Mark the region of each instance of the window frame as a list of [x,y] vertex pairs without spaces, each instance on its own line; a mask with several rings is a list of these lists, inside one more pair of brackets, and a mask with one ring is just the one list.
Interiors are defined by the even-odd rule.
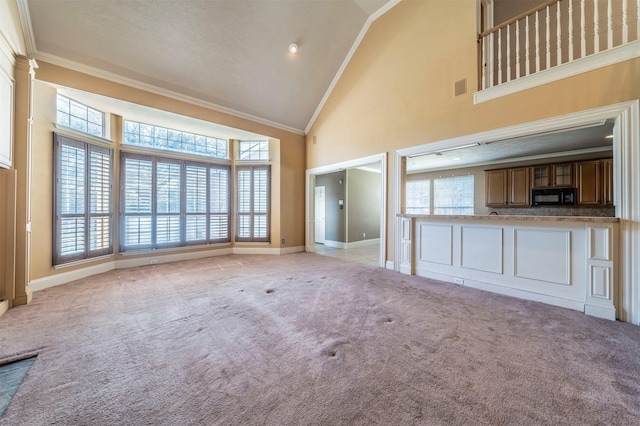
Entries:
[[[113,210],[114,188],[113,182],[114,178],[114,152],[112,148],[88,142],[62,134],[53,132],[53,139],[54,146],[53,153],[53,215],[52,262],[53,266],[63,265],[68,263],[113,254]],[[84,187],[83,202],[84,209],[83,213],[61,213],[62,192],[61,186],[62,149],[63,145],[71,146],[82,149],[84,153],[84,175],[82,179]],[[108,187],[109,191],[107,213],[95,213],[91,211],[92,181],[91,152],[100,152],[108,155],[109,160],[108,171]],[[84,221],[84,251],[66,255],[61,254],[62,234],[62,222],[65,217],[82,217]],[[108,221],[108,230],[107,234],[108,242],[107,247],[99,249],[91,249],[92,232],[91,227],[91,218],[106,217]]]
[[[206,161],[209,160],[229,160],[230,144],[228,139],[225,139],[177,129],[175,129],[123,118],[122,121],[122,146],[148,150],[158,153],[165,153],[180,155],[185,155],[198,157]],[[225,147],[224,156],[216,156],[207,154],[207,151],[199,152],[196,150],[187,150],[182,148],[187,144],[184,140],[185,135],[194,137],[194,147],[198,146],[197,142],[198,138],[212,139],[217,142],[221,141],[225,143]],[[127,131],[127,123],[131,123],[138,126],[138,130],[137,134],[139,141],[144,136],[150,138],[151,144],[135,143],[128,142],[127,134],[135,134],[137,133]],[[180,149],[169,147],[170,133],[179,133],[180,137]],[[142,135],[141,129],[142,125],[151,128],[151,135]],[[167,135],[166,139],[155,135],[162,131],[166,131]],[[163,148],[158,141],[167,141]]]
[[[81,135],[96,138],[104,139],[106,134],[106,113],[68,96],[58,93],[56,97],[56,121],[55,119],[56,126],[70,131],[79,133]],[[101,117],[100,130],[100,134],[98,135],[88,131],[90,123],[97,126],[97,124],[90,121],[88,117],[90,112],[98,113]],[[71,104],[74,103],[84,108],[88,118],[86,119],[73,115],[71,111]],[[86,123],[87,131],[78,129],[71,126],[71,118],[73,117]],[[69,111],[67,112],[61,111],[58,107],[60,98],[63,98],[68,101],[69,107]],[[64,114],[68,116],[69,121],[69,125],[62,124],[59,120],[59,114]]]
[[[235,242],[265,242],[270,243],[271,227],[271,165],[236,165],[235,170],[235,180],[234,184],[235,194],[234,212],[235,224]],[[266,212],[264,213],[255,211],[255,200],[256,196],[254,184],[254,175],[256,170],[266,170],[267,175],[266,182]],[[241,211],[239,204],[241,200],[239,195],[240,187],[240,179],[239,174],[243,171],[251,171],[250,212]],[[266,233],[265,237],[256,237],[254,233],[255,231],[255,217],[265,216],[266,224]],[[240,236],[241,216],[250,216],[250,225],[251,235],[247,237]]]
[[[231,186],[231,165],[198,161],[124,151],[120,151],[120,158],[120,225],[119,229],[120,241],[120,252],[129,252],[214,244],[231,242]],[[159,164],[177,164],[180,168],[180,181],[179,222],[179,242],[158,243],[157,229],[158,217],[176,215],[176,213],[158,213],[158,185],[157,176]],[[127,179],[126,174],[127,158],[151,162],[151,191],[150,212],[136,213],[126,211]],[[205,213],[187,213],[187,167],[204,167],[206,171],[206,192],[205,197],[206,209]],[[126,244],[127,231],[126,226],[126,217],[150,217],[150,244]],[[226,211],[212,211],[211,200],[211,170],[219,170],[226,171],[227,180],[226,191]],[[206,215],[206,235],[205,239],[187,240],[187,217],[191,215]],[[226,216],[226,236],[222,238],[211,238],[211,220],[213,216]]]
[[[267,139],[265,140],[239,140],[237,145],[238,149],[237,160],[239,162],[245,163],[254,162],[265,162],[269,161],[270,157],[270,147],[269,140]],[[242,146],[245,144],[250,144],[253,143],[259,143],[261,147],[256,150],[258,151],[253,151],[258,153],[258,158],[242,158],[243,151]],[[250,150],[245,151],[251,155],[253,150],[249,149]],[[266,149],[262,149],[263,143]],[[264,159],[262,154],[266,154]]]

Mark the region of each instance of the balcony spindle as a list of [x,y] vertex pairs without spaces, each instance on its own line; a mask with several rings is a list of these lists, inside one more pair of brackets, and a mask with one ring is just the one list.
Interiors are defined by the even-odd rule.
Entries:
[[539,12],[535,12],[535,56],[536,72],[540,72],[540,37]]
[[614,48],[613,47],[613,33],[612,12],[612,0],[608,0],[607,11],[607,29],[608,27],[607,38],[608,38],[607,43],[608,49]]
[[586,57],[586,27],[585,4],[585,0],[581,0],[580,5],[581,12],[580,25],[581,48],[580,58]]
[[623,0],[622,3],[622,44],[624,44],[628,43],[629,39],[629,35],[628,14],[628,4],[627,0]]
[[525,74],[527,77],[530,73],[530,35],[529,16],[526,16],[525,21],[525,31],[526,35],[525,40]]
[[569,1],[568,16],[568,63],[573,61],[574,54],[573,31],[573,5],[572,0]]
[[515,53],[516,79],[519,79],[521,77],[520,62],[520,22],[519,20],[515,22],[515,37],[516,41],[515,46]]
[[489,66],[488,87],[494,87],[494,65],[495,37],[493,31],[489,36]]
[[598,0],[594,0],[594,53],[599,53],[600,48],[599,25],[599,9]]
[[562,42],[561,19],[561,2],[558,2],[556,6],[557,8],[556,16],[557,42],[557,65],[562,65]]
[[546,9],[546,58],[545,69],[551,68],[551,46],[550,23],[550,6],[547,6]]
[[506,70],[506,80],[508,83],[511,79],[511,44],[510,29],[510,25],[506,27],[506,61],[507,65]]
[[497,68],[498,74],[498,84],[502,84],[502,34],[501,36],[502,30],[500,30],[502,29],[498,30],[498,70]]

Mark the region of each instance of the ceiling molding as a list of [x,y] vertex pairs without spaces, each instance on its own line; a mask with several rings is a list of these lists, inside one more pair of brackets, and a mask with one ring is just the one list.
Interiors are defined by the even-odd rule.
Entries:
[[362,41],[372,23],[391,9],[398,4],[402,0],[389,0],[384,6],[379,9],[368,18],[353,44],[347,55],[328,88],[311,118],[304,131],[305,135],[308,134],[314,123],[341,77],[343,73]]
[[31,18],[28,5],[27,0],[16,0],[19,15],[21,23],[22,32],[24,40],[26,52],[26,55],[30,57],[37,52]]
[[245,113],[210,102],[166,89],[150,84],[82,64],[53,55],[41,52],[36,52],[33,56],[38,60],[96,77],[127,86],[201,107],[251,121],[256,123],[265,125],[292,133],[304,136],[305,131]]

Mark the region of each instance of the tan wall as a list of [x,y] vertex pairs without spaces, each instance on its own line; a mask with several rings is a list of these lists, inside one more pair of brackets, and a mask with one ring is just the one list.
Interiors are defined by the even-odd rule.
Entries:
[[[57,84],[118,99],[265,135],[271,137],[272,193],[271,244],[265,247],[274,248],[282,247],[281,238],[286,238],[286,246],[304,246],[304,169],[305,150],[304,137],[264,125],[165,97],[111,82],[46,63],[40,61],[36,76],[33,148],[32,220],[32,252],[31,279],[36,279],[113,260],[124,259],[122,255],[116,254],[109,259],[56,269],[52,268],[52,237],[53,139],[56,89],[48,83]],[[118,183],[119,155],[116,149],[115,179]],[[187,249],[183,248],[174,251],[180,253],[203,250],[196,247]],[[118,143],[118,129],[113,129],[112,138]],[[147,255],[127,254],[126,260]],[[163,250],[162,254],[172,254],[171,250]],[[117,235],[113,246],[117,252]],[[117,213],[113,224],[117,228]],[[116,213],[118,200],[114,200]],[[244,243],[242,247],[252,247]],[[266,245],[255,245],[262,248]]]
[[[398,149],[528,122],[640,98],[640,85],[636,83],[640,72],[640,59],[631,60],[474,106],[472,94],[477,88],[476,0],[459,0],[455,1],[403,1],[373,23],[307,136],[307,168],[319,167],[383,152],[392,153]],[[393,188],[389,186],[387,258],[393,259]],[[467,78],[467,94],[454,98],[454,82]],[[388,181],[393,183],[394,161],[389,161]]]

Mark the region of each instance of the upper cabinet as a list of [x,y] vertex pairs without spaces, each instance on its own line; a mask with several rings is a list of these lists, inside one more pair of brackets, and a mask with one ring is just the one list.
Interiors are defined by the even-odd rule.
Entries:
[[613,205],[613,162],[611,158],[577,162],[537,165],[535,166],[492,170],[486,171],[486,206],[491,207],[529,207],[531,203],[530,197],[532,189],[557,188],[569,187],[576,188],[576,204],[586,206],[602,206]]
[[529,167],[523,167],[521,168],[506,169],[486,171],[486,205],[490,207],[526,207],[530,205]]
[[574,182],[573,163],[565,163],[563,164],[552,164],[535,166],[531,167],[531,189],[540,189],[556,187],[574,187]]

